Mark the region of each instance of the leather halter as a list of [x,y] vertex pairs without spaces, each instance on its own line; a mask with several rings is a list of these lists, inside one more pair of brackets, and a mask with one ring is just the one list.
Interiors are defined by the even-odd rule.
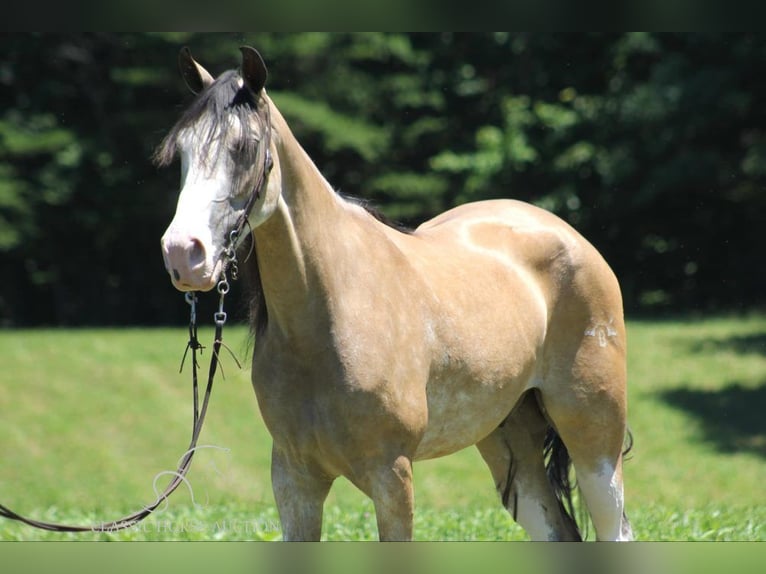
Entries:
[[253,208],[267,184],[269,174],[273,164],[270,150],[271,136],[270,108],[267,100],[262,99],[265,109],[264,117],[257,115],[262,124],[263,141],[259,147],[256,160],[259,169],[254,187],[242,213],[229,235],[229,243],[223,252],[224,265],[217,288],[219,295],[219,310],[214,314],[215,330],[214,340],[209,364],[207,385],[201,407],[199,406],[197,353],[201,353],[204,348],[197,339],[197,323],[196,310],[197,294],[193,292],[186,293],[185,298],[190,307],[189,339],[181,364],[181,370],[190,348],[192,353],[193,427],[189,446],[181,458],[177,470],[171,473],[173,478],[162,493],[150,504],[131,514],[112,521],[88,525],[76,525],[46,522],[26,517],[0,504],[0,517],[18,521],[40,529],[58,532],[112,532],[133,527],[153,513],[186,480],[202,429],[219,363],[219,354],[222,346],[228,350],[223,341],[223,329],[227,316],[224,310],[224,299],[230,288],[226,275],[229,268],[233,279],[237,279],[236,249]]
[[252,191],[245,205],[243,212],[239,217],[233,228],[229,233],[229,244],[224,254],[230,261],[237,262],[234,252],[243,238],[241,233],[248,224],[248,220],[257,200],[259,199],[267,184],[269,175],[273,165],[273,161],[271,153],[271,118],[269,102],[264,98],[259,98],[259,103],[262,102],[265,113],[261,114],[259,110],[255,113],[261,124],[262,141],[258,148],[255,162],[258,167],[257,177]]

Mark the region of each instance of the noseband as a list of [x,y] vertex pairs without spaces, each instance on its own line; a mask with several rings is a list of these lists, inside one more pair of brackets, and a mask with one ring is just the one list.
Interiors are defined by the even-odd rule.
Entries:
[[223,342],[223,327],[228,317],[224,309],[224,300],[230,288],[227,276],[229,269],[233,280],[238,279],[238,268],[236,250],[242,238],[242,233],[256,202],[260,197],[266,186],[273,163],[270,150],[271,138],[270,106],[267,100],[259,99],[265,112],[259,110],[255,113],[262,125],[263,141],[259,147],[256,158],[258,172],[254,186],[243,211],[228,236],[228,243],[222,254],[223,262],[221,278],[217,285],[219,296],[218,312],[214,312],[215,332],[208,372],[207,384],[201,408],[199,402],[198,375],[199,364],[197,358],[204,348],[197,339],[197,316],[196,312],[197,296],[195,292],[185,293],[185,300],[190,306],[189,337],[181,364],[182,369],[189,350],[191,350],[193,401],[193,425],[190,443],[180,460],[177,470],[171,473],[173,478],[162,493],[158,495],[155,501],[134,513],[113,521],[89,525],[72,525],[40,521],[26,517],[0,504],[0,517],[16,520],[39,529],[58,532],[110,532],[133,527],[153,513],[186,480],[198,443],[208,406],[215,376],[219,366],[219,354],[222,347],[229,350]]

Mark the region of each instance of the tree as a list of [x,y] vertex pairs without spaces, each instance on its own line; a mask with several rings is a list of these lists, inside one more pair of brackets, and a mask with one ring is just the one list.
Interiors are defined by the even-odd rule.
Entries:
[[213,74],[238,65],[238,45],[251,43],[262,52],[271,71],[267,89],[312,158],[336,190],[373,200],[391,217],[411,225],[462,202],[508,196],[536,203],[561,215],[591,240],[616,270],[630,311],[740,309],[763,304],[766,269],[760,265],[756,229],[765,210],[766,145],[764,112],[766,43],[761,35],[659,34],[413,34],[391,33],[347,34],[15,34],[0,39],[5,57],[0,72],[0,324],[157,324],[182,322],[185,309],[165,276],[157,243],[175,208],[178,169],[159,171],[149,162],[152,151],[190,98],[174,67],[179,48],[186,43]]

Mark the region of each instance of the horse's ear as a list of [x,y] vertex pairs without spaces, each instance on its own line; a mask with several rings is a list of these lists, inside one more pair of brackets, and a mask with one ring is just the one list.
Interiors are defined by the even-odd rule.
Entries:
[[265,63],[260,55],[254,48],[247,46],[241,46],[240,50],[242,54],[242,77],[245,84],[252,93],[256,95],[264,88],[268,75]]
[[179,70],[189,89],[195,94],[200,92],[214,81],[212,76],[198,63],[194,60],[188,47],[183,47],[179,53],[178,62]]

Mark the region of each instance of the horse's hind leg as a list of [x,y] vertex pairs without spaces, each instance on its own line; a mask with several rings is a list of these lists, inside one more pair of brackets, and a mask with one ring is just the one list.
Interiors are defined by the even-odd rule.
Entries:
[[627,431],[624,357],[618,348],[606,346],[587,339],[579,347],[574,360],[568,366],[552,370],[555,377],[545,382],[541,390],[541,402],[546,413],[565,445],[575,467],[577,482],[592,520],[598,540],[632,540],[632,532],[624,512],[624,496],[622,472],[623,445]]
[[476,445],[490,469],[503,505],[533,540],[579,540],[580,536],[575,524],[564,511],[553,490],[546,474],[543,450],[548,424],[541,413],[533,393],[527,393],[504,422],[492,433]]
[[619,457],[615,463],[605,457],[599,465],[593,466],[579,465],[575,462],[579,487],[585,500],[595,528],[598,540],[624,541],[633,540],[632,530],[624,510],[624,496],[622,474],[622,461]]

